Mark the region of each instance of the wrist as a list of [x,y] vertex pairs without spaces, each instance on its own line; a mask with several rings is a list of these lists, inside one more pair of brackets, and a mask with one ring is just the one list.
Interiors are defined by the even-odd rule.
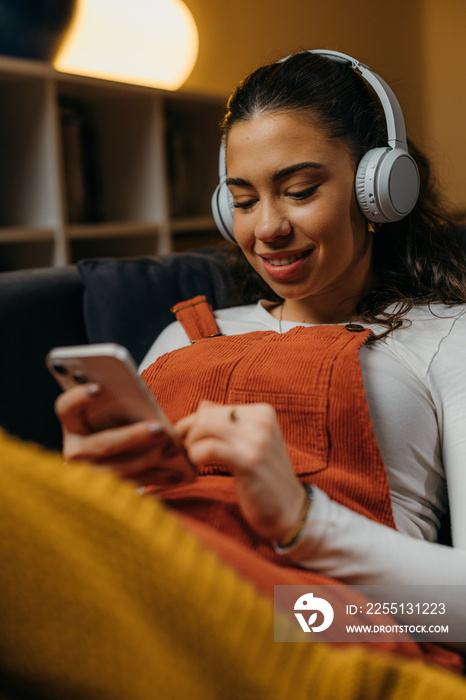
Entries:
[[314,490],[312,484],[302,484],[304,493],[304,499],[298,519],[291,529],[282,537],[274,543],[279,549],[287,548],[293,545],[298,539],[303,529],[306,524],[314,495]]

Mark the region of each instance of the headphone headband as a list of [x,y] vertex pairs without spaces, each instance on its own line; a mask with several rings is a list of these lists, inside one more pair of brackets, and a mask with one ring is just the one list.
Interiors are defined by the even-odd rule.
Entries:
[[392,148],[404,146],[407,150],[407,142],[404,118],[398,101],[394,93],[390,87],[380,76],[375,73],[366,65],[346,54],[329,50],[311,50],[308,52],[324,56],[338,63],[348,64],[364,78],[369,83],[376,93],[382,105],[386,119],[388,139],[388,143]]
[[[408,152],[405,124],[400,105],[393,91],[381,77],[371,71],[369,67],[346,54],[337,51],[316,49],[302,52],[317,54],[335,62],[348,65],[362,76],[365,81],[371,85],[381,103],[386,119],[388,147],[370,149],[363,157],[357,169],[355,187],[359,206],[365,217],[371,221],[385,223],[400,220],[412,210],[417,200],[419,192],[419,175],[417,165]],[[233,231],[233,210],[231,196],[225,183],[227,178],[225,138],[222,138],[219,156],[219,183],[212,198],[212,209],[215,221],[222,235],[228,240],[236,243]],[[283,63],[292,57],[287,56],[276,63]]]

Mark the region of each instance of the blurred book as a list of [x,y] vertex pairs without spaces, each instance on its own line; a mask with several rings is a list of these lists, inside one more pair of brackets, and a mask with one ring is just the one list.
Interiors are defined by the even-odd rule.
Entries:
[[59,103],[61,134],[64,171],[65,192],[68,223],[76,223],[97,222],[102,220],[101,201],[101,184],[98,151],[97,131],[91,117],[83,104],[76,100],[61,99]]

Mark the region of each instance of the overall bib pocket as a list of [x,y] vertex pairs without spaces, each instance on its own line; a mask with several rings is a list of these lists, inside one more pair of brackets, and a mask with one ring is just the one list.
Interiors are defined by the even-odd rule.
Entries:
[[296,474],[302,477],[324,471],[328,468],[329,438],[327,426],[328,404],[326,397],[309,395],[279,394],[268,392],[250,392],[241,390],[231,389],[228,396],[228,402],[232,404],[243,404],[264,403],[272,405],[276,409],[277,416],[293,467]]

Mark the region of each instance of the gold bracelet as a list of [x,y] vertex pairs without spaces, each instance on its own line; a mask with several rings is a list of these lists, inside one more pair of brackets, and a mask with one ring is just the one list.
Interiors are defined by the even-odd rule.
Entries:
[[279,548],[285,548],[290,546],[296,541],[307,521],[308,514],[314,497],[314,490],[311,484],[305,483],[304,482],[303,487],[306,493],[306,498],[304,502],[300,516],[297,522],[287,534],[285,537],[276,543]]

